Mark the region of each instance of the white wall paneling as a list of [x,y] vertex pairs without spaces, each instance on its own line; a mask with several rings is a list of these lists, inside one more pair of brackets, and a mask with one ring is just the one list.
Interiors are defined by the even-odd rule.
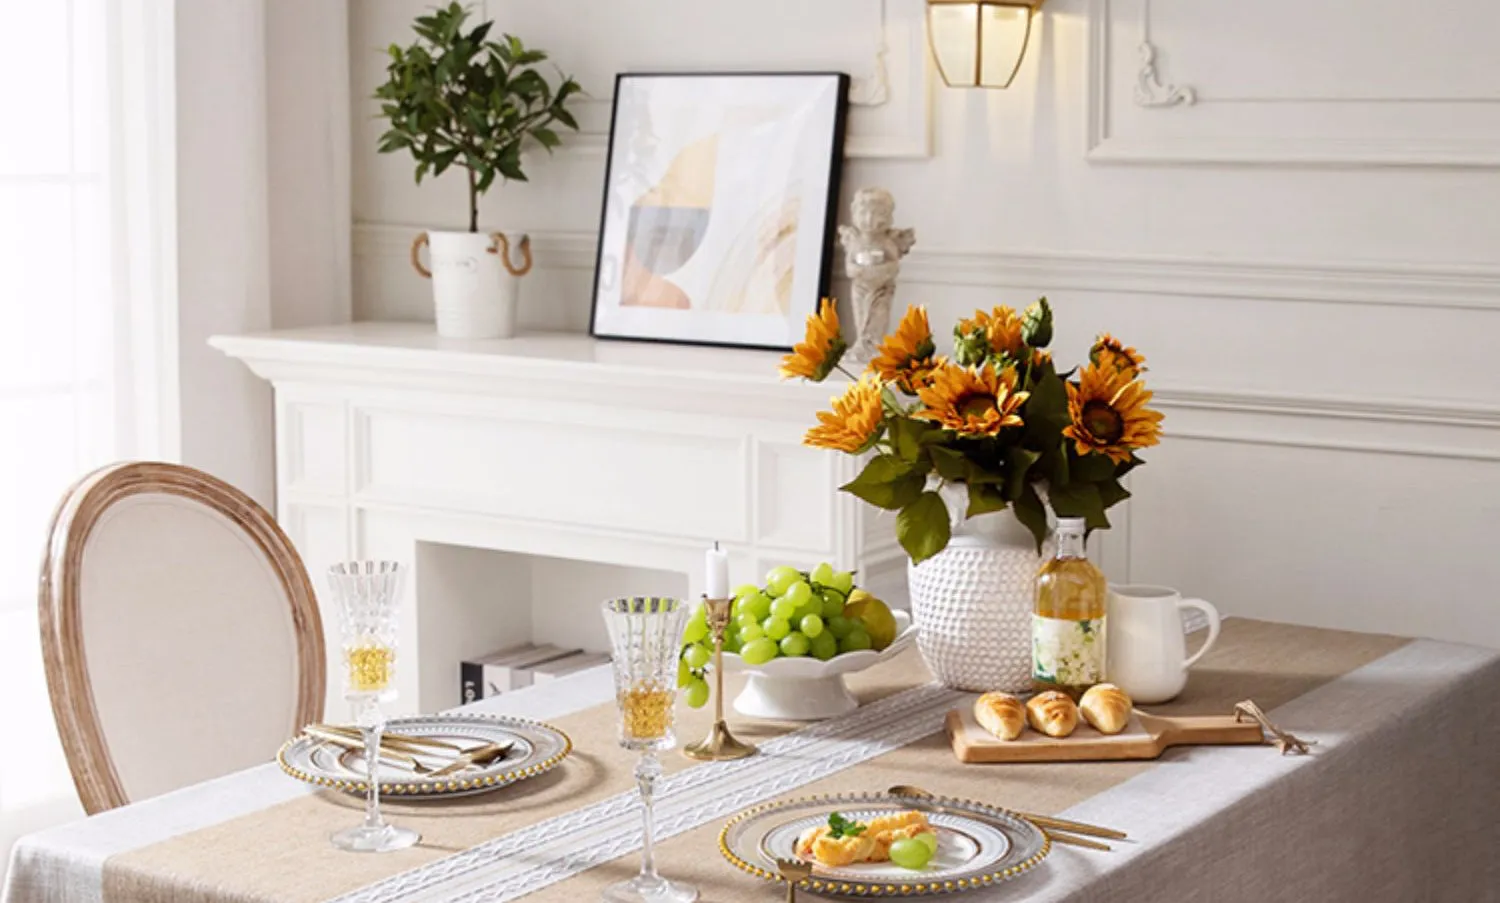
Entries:
[[[820,0],[816,7],[800,0],[774,0],[752,4],[704,3],[691,0],[616,0],[604,7],[593,0],[553,0],[545,5],[521,0],[485,0],[482,8],[501,28],[551,52],[559,66],[577,78],[589,94],[580,101],[580,134],[565,136],[564,151],[602,155],[607,147],[614,77],[619,72],[690,71],[753,71],[769,69],[838,70],[852,76],[847,154],[855,158],[925,158],[931,154],[931,76],[923,26],[924,0]],[[779,48],[775,67],[767,66],[760,47],[774,41]],[[585,17],[593,24],[588,30],[575,27]],[[617,40],[622,32],[633,35],[629,41]]]
[[[1169,436],[1130,482],[1136,495],[1095,549],[1112,576],[1174,583],[1235,613],[1500,644],[1500,625],[1472,589],[1496,583],[1495,561],[1473,543],[1500,528],[1500,390],[1491,349],[1500,319],[1500,179],[1500,59],[1482,44],[1500,28],[1500,10],[1483,0],[1443,0],[1418,8],[1393,0],[1357,4],[1209,3],[1182,0],[1048,0],[1016,84],[1006,91],[931,90],[931,157],[854,156],[845,164],[845,190],[881,184],[896,195],[898,224],[917,228],[917,247],[904,263],[897,303],[927,303],[935,325],[1000,301],[1020,306],[1045,292],[1059,312],[1058,359],[1076,362],[1096,331],[1109,330],[1147,353]],[[555,52],[559,64],[607,87],[616,70],[839,67],[858,77],[872,71],[876,3],[626,2],[593,8],[582,28],[574,0],[551,4],[490,0],[499,25]],[[455,179],[415,188],[405,160],[376,156],[367,96],[380,72],[378,53],[353,52],[356,303],[361,318],[431,320],[429,291],[404,262],[412,234],[462,215],[462,187]],[[586,330],[603,166],[599,153],[538,158],[530,185],[510,186],[485,201],[485,221],[537,235],[538,270],[523,289],[522,318],[534,328]],[[903,570],[888,516],[834,505],[832,533],[862,536],[868,577],[898,587]],[[423,0],[379,0],[350,9],[355,45],[374,48],[402,38]],[[735,558],[754,574],[822,530],[769,511],[751,527],[779,547]],[[892,0],[886,15],[893,103],[911,77],[898,72],[909,39],[920,39],[920,3]],[[779,458],[786,435],[760,437],[773,456],[753,465],[749,479],[809,488],[815,464]],[[895,117],[875,132],[915,135]],[[1148,72],[1138,51],[1146,38],[1157,52]],[[1358,523],[1344,530],[1321,528],[1343,516]],[[702,399],[710,415],[724,402]]]
[[1092,0],[1089,59],[1089,158],[1100,161],[1331,164],[1500,167],[1500,80],[1493,66],[1475,63],[1493,59],[1489,41],[1500,29],[1500,7],[1468,0],[1445,0],[1416,8],[1403,0],[1362,0],[1356,13],[1341,4],[1313,5],[1286,0],[1236,4],[1207,4],[1193,0]]

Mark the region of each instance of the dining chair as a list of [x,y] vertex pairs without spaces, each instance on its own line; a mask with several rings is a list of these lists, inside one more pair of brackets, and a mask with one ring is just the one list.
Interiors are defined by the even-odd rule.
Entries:
[[86,476],[66,493],[53,518],[41,571],[39,610],[45,670],[57,728],[82,805],[92,814],[272,760],[278,747],[305,724],[321,720],[326,670],[322,627],[313,588],[293,545],[267,512],[241,491],[201,471],[172,463],[132,462],[109,465]]

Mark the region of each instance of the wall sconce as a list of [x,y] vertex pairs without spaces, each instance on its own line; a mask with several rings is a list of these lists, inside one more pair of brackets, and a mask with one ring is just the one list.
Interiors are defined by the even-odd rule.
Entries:
[[1045,0],[927,0],[927,18],[929,43],[944,82],[951,87],[1005,88],[1010,85],[1024,59],[1033,15]]

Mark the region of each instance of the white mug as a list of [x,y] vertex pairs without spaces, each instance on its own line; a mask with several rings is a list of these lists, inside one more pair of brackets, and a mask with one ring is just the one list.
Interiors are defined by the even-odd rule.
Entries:
[[[1220,633],[1220,615],[1213,605],[1201,599],[1184,599],[1177,590],[1165,587],[1140,585],[1111,585],[1108,596],[1107,647],[1107,679],[1125,691],[1134,702],[1147,704],[1165,702],[1177,696],[1187,684],[1188,669],[1205,655],[1214,644]],[[1208,616],[1209,635],[1201,648],[1191,658],[1187,655],[1181,613],[1185,609],[1198,609]]]

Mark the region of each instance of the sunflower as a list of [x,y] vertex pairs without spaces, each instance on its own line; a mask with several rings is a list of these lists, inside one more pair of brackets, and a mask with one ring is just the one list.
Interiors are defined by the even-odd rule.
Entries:
[[1106,333],[1098,337],[1090,352],[1090,362],[1096,366],[1117,371],[1128,371],[1133,378],[1146,370],[1144,357],[1133,348],[1124,346],[1122,342]]
[[906,394],[914,394],[929,382],[934,371],[946,362],[936,354],[925,306],[910,306],[895,331],[881,342],[878,355],[869,363],[868,372],[879,374],[885,381],[893,383]]
[[1133,450],[1159,444],[1163,414],[1145,407],[1153,396],[1131,371],[1114,369],[1112,357],[1108,366],[1090,365],[1079,371],[1079,384],[1067,383],[1071,424],[1062,431],[1064,435],[1074,440],[1077,453],[1081,456],[1093,453],[1106,455],[1115,463],[1124,463],[1131,458]]
[[818,312],[808,316],[804,341],[794,346],[793,352],[783,357],[780,367],[780,373],[785,380],[800,377],[817,382],[822,382],[839,362],[848,346],[840,333],[840,325],[835,303],[832,299],[823,299]]
[[1024,346],[1023,335],[1023,322],[1014,309],[1004,305],[994,308],[987,330],[987,337],[993,354],[1006,354],[1014,361],[1022,359]]
[[1024,424],[1019,412],[1030,393],[1014,391],[1018,375],[1012,367],[999,370],[989,364],[978,367],[964,367],[954,364],[948,364],[934,372],[931,383],[917,393],[924,408],[914,414],[916,418],[930,420],[963,436],[995,436],[1004,428]]
[[883,384],[877,377],[868,374],[849,386],[842,396],[831,398],[832,411],[820,411],[817,415],[820,424],[807,430],[803,444],[814,447],[832,449],[852,454],[861,452],[876,438],[882,426],[884,415],[881,396]]
[[1024,355],[1023,321],[1014,309],[1004,305],[995,307],[990,313],[977,309],[972,317],[960,320],[954,329],[955,343],[959,363],[967,365],[978,364],[992,355],[1006,355],[1012,362],[1022,360]]

